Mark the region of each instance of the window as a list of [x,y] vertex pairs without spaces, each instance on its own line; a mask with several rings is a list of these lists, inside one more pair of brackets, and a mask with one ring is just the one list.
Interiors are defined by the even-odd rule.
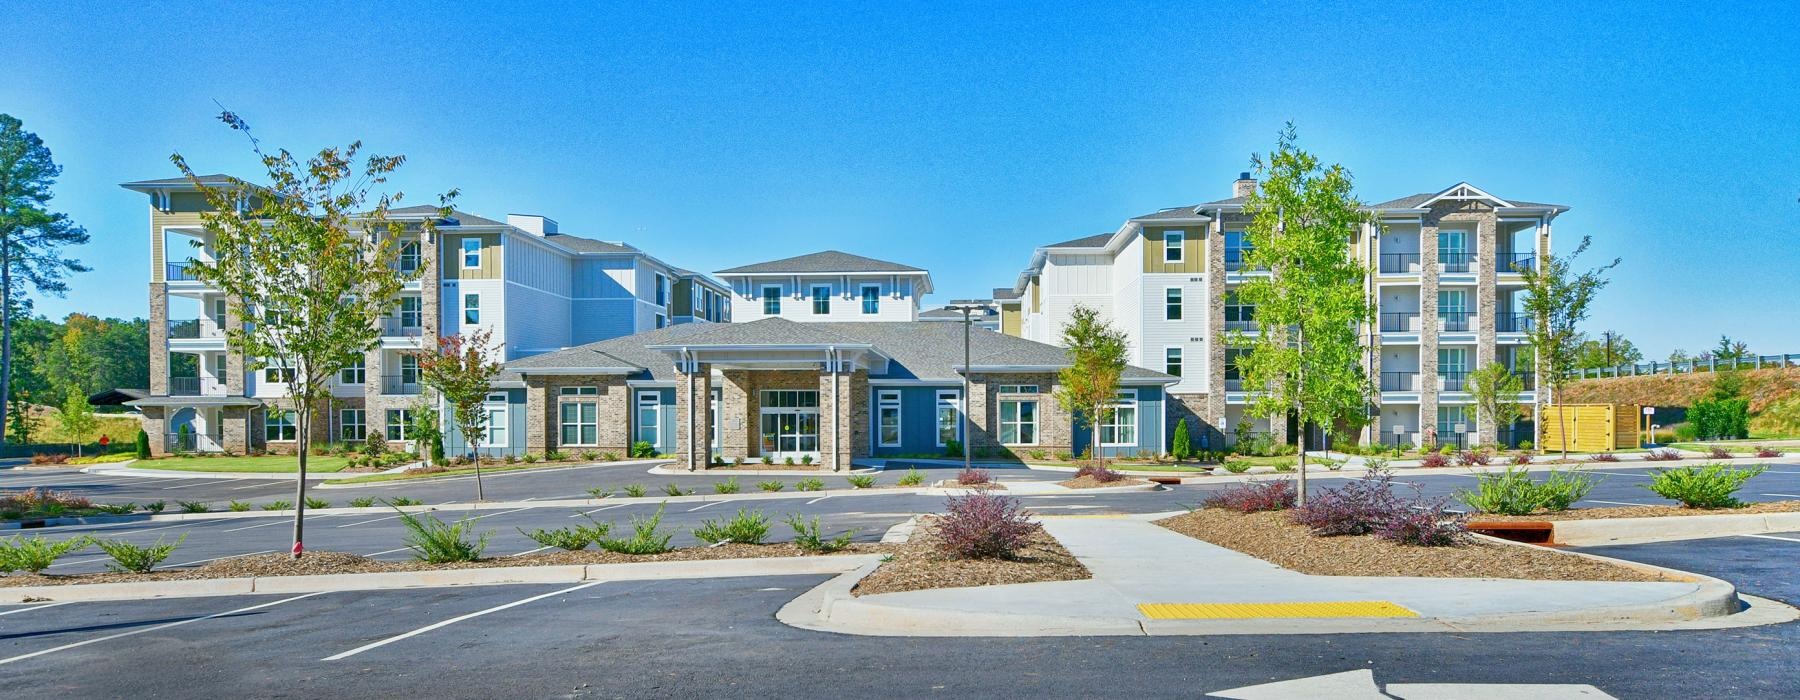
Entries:
[[1171,230],[1164,233],[1164,262],[1177,263],[1184,261],[1183,245],[1185,238],[1185,231]]
[[227,301],[223,298],[214,299],[213,306],[213,320],[214,324],[222,329],[227,325]]
[[1225,231],[1225,257],[1226,269],[1234,271],[1248,268],[1248,257],[1253,253],[1254,248],[1247,234],[1242,231]]
[[810,390],[762,390],[759,397],[761,408],[818,408],[818,392]]
[[1242,302],[1236,292],[1226,292],[1224,307],[1225,320],[1227,329],[1246,330],[1255,330],[1255,305]]
[[637,394],[637,428],[635,442],[647,442],[654,446],[660,446],[660,430],[661,400],[660,393],[655,391],[644,391]]
[[472,325],[480,323],[480,295],[473,293],[463,294],[463,323]]
[[667,319],[665,315],[659,313],[655,315],[655,328],[659,329],[664,328],[667,324]]
[[1040,394],[1038,385],[1032,385],[999,385],[997,391],[1001,394]]
[[466,269],[481,267],[482,241],[476,237],[466,237],[461,239],[460,243],[462,255],[462,267]]
[[1239,365],[1240,358],[1249,351],[1243,348],[1226,348],[1224,355],[1224,375],[1227,390],[1241,390],[1243,378],[1243,373]]
[[1447,254],[1453,256],[1467,254],[1467,232],[1454,229],[1440,229],[1438,233],[1438,243],[1440,255]]
[[559,391],[559,395],[565,397],[588,396],[598,396],[599,392],[597,387],[587,386],[582,387],[562,387]]
[[880,287],[877,285],[863,285],[860,290],[861,296],[861,310],[863,314],[877,314],[879,311],[879,305]]
[[[597,445],[597,414],[598,406],[597,397],[597,390],[593,387],[565,387],[562,391],[563,400],[559,406],[560,420],[560,435],[559,444],[586,446]],[[594,394],[580,394],[579,390],[592,390]],[[576,389],[578,393],[571,393],[570,389]]]
[[1466,290],[1458,289],[1439,290],[1438,295],[1439,314],[1445,316],[1451,316],[1464,314],[1468,312],[1467,294]]
[[779,286],[766,286],[762,288],[762,298],[763,314],[767,316],[779,316],[781,309],[781,299],[782,291]]
[[669,292],[668,279],[663,275],[659,273],[655,275],[654,286],[655,304],[658,306],[667,306],[669,302]]
[[1002,398],[999,403],[999,435],[1001,443],[1007,445],[1031,445],[1036,444],[1037,413],[1038,401],[1034,399],[1014,399]]
[[1182,290],[1179,288],[1169,288],[1165,290],[1165,316],[1166,320],[1178,320],[1182,319]]
[[341,409],[339,413],[339,440],[346,442],[363,442],[366,438],[366,412],[362,409]]
[[901,445],[902,434],[901,429],[901,392],[896,390],[883,390],[878,392],[877,413],[879,445],[885,447],[896,447]]
[[227,356],[224,352],[212,356],[213,360],[213,374],[216,380],[220,383],[225,383],[227,379],[226,375],[228,374]]
[[1101,446],[1135,446],[1137,442],[1137,400],[1132,392],[1124,391],[1119,393],[1118,398],[1107,420],[1099,424]]
[[366,382],[364,357],[359,356],[350,364],[340,370],[339,383],[345,385],[360,385]]
[[295,372],[294,368],[279,365],[277,360],[270,360],[268,365],[263,368],[263,382],[273,384],[279,384],[292,383],[295,379]]
[[420,381],[420,373],[417,356],[408,354],[400,356],[400,371],[401,383],[409,385],[418,384]]
[[1172,376],[1178,377],[1182,376],[1182,348],[1176,347],[1165,348],[1165,372]]
[[411,421],[411,409],[386,409],[385,436],[388,441],[400,441],[406,439],[406,429]]
[[418,241],[408,241],[401,244],[398,260],[399,269],[403,272],[415,272],[421,267],[421,260],[420,245]]
[[941,390],[936,393],[937,446],[946,446],[949,441],[958,439],[960,432],[960,400],[960,392],[956,390]]
[[[1476,428],[1472,407],[1465,405],[1458,406],[1438,406],[1437,431],[1439,441],[1455,440],[1457,444],[1461,444],[1465,433],[1475,432]],[[1459,424],[1464,428],[1463,433],[1459,433],[1456,429]]]
[[831,288],[827,285],[815,285],[811,289],[812,313],[816,315],[824,315],[830,313],[830,306]]
[[271,442],[295,441],[297,435],[294,415],[293,411],[276,410],[272,409],[266,411],[264,416],[265,440]]
[[1459,347],[1440,347],[1438,351],[1438,374],[1442,379],[1442,390],[1447,391],[1464,391],[1468,372],[1467,355],[1467,349]]
[[399,314],[400,325],[405,328],[418,328],[422,326],[422,298],[413,296],[400,297]]
[[483,440],[479,443],[481,447],[503,448],[508,446],[508,395],[503,392],[488,394],[483,405],[485,417]]

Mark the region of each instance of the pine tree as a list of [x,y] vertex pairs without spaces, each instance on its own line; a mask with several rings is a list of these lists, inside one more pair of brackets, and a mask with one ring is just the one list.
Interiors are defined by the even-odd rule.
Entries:
[[6,421],[8,409],[13,408],[12,375],[12,333],[15,316],[28,311],[27,286],[41,294],[61,296],[67,289],[65,275],[88,271],[78,260],[63,257],[59,250],[65,246],[86,244],[90,238],[83,228],[75,225],[65,214],[47,211],[46,205],[52,197],[51,188],[62,169],[53,160],[50,151],[35,134],[23,130],[21,120],[0,112],[0,425],[13,425]]

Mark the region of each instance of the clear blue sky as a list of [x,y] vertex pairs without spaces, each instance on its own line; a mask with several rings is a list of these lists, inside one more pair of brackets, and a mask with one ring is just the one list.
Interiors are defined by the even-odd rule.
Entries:
[[1290,118],[1299,124],[1303,146],[1353,169],[1362,198],[1374,202],[1468,180],[1500,196],[1574,206],[1555,226],[1561,248],[1591,233],[1594,259],[1624,257],[1590,327],[1620,330],[1658,358],[1676,346],[1697,352],[1725,331],[1764,352],[1800,351],[1800,88],[1800,15],[1793,9],[1684,8],[1557,2],[1533,7],[1304,7],[1093,4],[1071,7],[942,9],[934,3],[834,10],[772,10],[765,5],[524,13],[501,8],[458,10],[434,2],[404,9],[187,3],[31,3],[1,12],[0,106],[42,136],[66,169],[55,203],[94,235],[76,254],[93,266],[65,300],[39,300],[45,314],[146,315],[147,201],[116,183],[176,174],[166,157],[179,149],[202,171],[254,172],[241,138],[214,121],[215,99],[250,119],[264,141],[299,151],[360,138],[372,149],[410,157],[399,184],[420,203],[449,186],[462,188],[461,208],[488,216],[542,212],[576,235],[631,242],[675,264],[705,271],[832,247],[930,268],[939,288],[929,304],[1009,284],[1035,245],[1115,229],[1128,215],[1228,196],[1230,181]]

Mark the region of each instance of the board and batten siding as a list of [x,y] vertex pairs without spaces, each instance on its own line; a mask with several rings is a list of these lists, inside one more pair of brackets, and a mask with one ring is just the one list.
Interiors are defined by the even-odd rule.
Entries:
[[[1176,228],[1170,227],[1146,228],[1143,234],[1142,273],[1204,273],[1207,268],[1205,238],[1208,230],[1204,224],[1190,227]],[[1184,235],[1182,246],[1182,262],[1165,262],[1165,240],[1169,231],[1181,231]]]
[[[940,390],[961,390],[961,385],[925,386],[908,385],[902,386],[871,386],[868,398],[869,418],[866,436],[871,446],[871,454],[878,457],[888,457],[910,454],[941,454],[944,448],[936,443],[936,394]],[[901,443],[899,447],[879,445],[879,397],[882,390],[901,391]]]
[[[499,233],[472,233],[446,232],[440,238],[441,277],[446,280],[467,279],[501,279],[503,264]],[[482,240],[482,251],[479,268],[465,268],[463,264],[461,242],[469,237]]]
[[[794,277],[764,278],[736,278],[732,280],[731,317],[733,321],[743,323],[769,317],[763,313],[762,291],[765,286],[781,288],[782,297],[779,317],[799,322],[917,321],[918,301],[915,294],[915,279],[902,275],[856,276],[803,276],[798,276],[798,287]],[[824,286],[830,288],[830,308],[827,314],[813,314],[811,293],[814,286]],[[879,290],[877,314],[862,314],[861,290],[864,285],[876,286]]]
[[[521,455],[525,453],[527,420],[526,390],[522,389],[503,389],[489,393],[507,393],[507,427],[505,445],[477,448],[483,457],[500,457],[508,455]],[[465,455],[469,453],[467,444],[453,420],[445,420],[444,445],[447,456]]]
[[[1132,445],[1103,447],[1099,451],[1104,457],[1130,457],[1142,450],[1160,454],[1167,451],[1163,437],[1163,409],[1164,391],[1159,387],[1128,387],[1122,390],[1134,392],[1137,397],[1137,439]],[[1079,455],[1087,448],[1092,438],[1091,428],[1084,420],[1076,418],[1072,439],[1074,453]]]

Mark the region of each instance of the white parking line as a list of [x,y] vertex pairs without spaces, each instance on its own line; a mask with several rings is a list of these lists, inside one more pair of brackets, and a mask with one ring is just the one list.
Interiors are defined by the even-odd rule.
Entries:
[[1800,538],[1783,537],[1779,536],[1759,534],[1750,534],[1745,536],[1750,537],[1800,543]]
[[1787,498],[1800,498],[1800,495],[1793,494],[1777,493],[1764,493],[1763,496],[1767,496]]
[[65,605],[75,601],[65,601],[61,602],[53,603],[48,604],[0,611],[0,616],[3,616],[17,613],[26,612]]
[[64,566],[101,561],[109,560],[111,556],[99,556],[59,562],[52,564],[48,568],[54,568]]
[[516,557],[523,556],[542,551],[553,548],[550,546],[543,546],[516,553],[508,556]]
[[632,504],[626,503],[620,503],[618,504],[610,505],[579,513],[567,516],[573,518],[615,508],[623,507]]
[[399,514],[396,515],[388,516],[352,523],[336,526],[339,528],[349,527],[404,517]]
[[362,556],[372,557],[405,551],[411,549],[409,546],[400,548],[371,553]]
[[265,488],[271,486],[276,486],[284,488],[292,488],[293,484],[285,481],[259,480],[263,482],[246,486],[232,487],[232,490],[242,490],[260,488]]
[[202,477],[201,479],[210,483],[203,484],[197,483],[190,483],[167,487],[162,490],[169,490],[185,488],[201,485],[217,485],[225,483],[229,483],[246,480],[243,478],[238,478],[219,480],[212,478]]
[[526,510],[530,510],[532,508],[520,508],[494,513],[486,513],[462,519],[468,521],[472,521],[487,517],[490,517],[514,513]]
[[686,512],[693,512],[716,505],[733,501],[734,499],[725,499],[719,501],[709,502],[690,509]]
[[523,605],[543,599],[571,593],[597,585],[605,581],[593,581],[567,588],[537,595],[502,605],[452,618],[327,657],[321,661],[331,661],[340,660],[370,650],[477,617]]
[[807,501],[804,505],[811,505],[830,498],[831,497],[827,495]]
[[[271,522],[254,525],[223,530],[220,533],[228,533],[276,525],[291,524],[293,520],[286,518],[279,517]],[[330,515],[312,516],[315,518],[333,517]]]
[[0,665],[7,664],[91,644],[134,635],[158,631],[192,623],[253,611],[323,594],[323,592],[315,592],[229,611],[167,623],[146,628],[123,632],[64,645],[4,659],[0,659]]
[[1620,476],[1644,478],[1654,478],[1654,475],[1645,473],[1619,472],[1614,472],[1590,470],[1582,470],[1587,473],[1592,474],[1598,474],[1614,476]]
[[184,527],[194,527],[197,523],[205,521],[184,521],[176,524],[117,533],[122,536],[125,535],[132,535],[142,533]]

